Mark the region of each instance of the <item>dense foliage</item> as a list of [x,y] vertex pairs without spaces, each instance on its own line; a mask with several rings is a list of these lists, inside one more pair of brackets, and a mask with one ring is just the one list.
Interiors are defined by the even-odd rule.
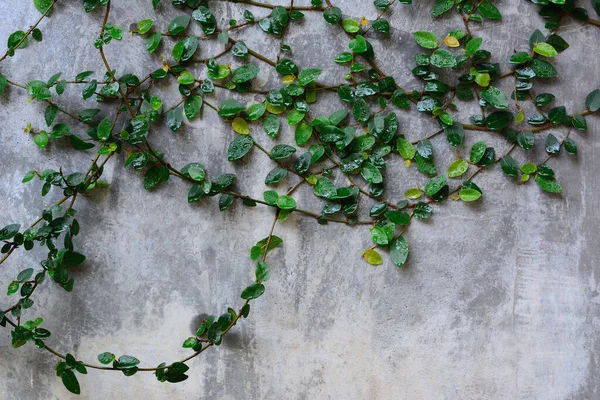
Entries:
[[[0,229],[2,264],[17,250],[29,251],[37,245],[48,250],[39,267],[23,269],[8,286],[7,295],[18,298],[11,307],[0,309],[0,325],[11,330],[13,348],[30,343],[60,358],[55,371],[69,391],[80,394],[79,374],[87,374],[87,369],[118,370],[128,376],[151,370],[160,382],[178,382],[186,380],[187,362],[212,346],[218,346],[229,331],[250,312],[250,302],[263,295],[270,272],[266,256],[284,243],[274,232],[276,224],[295,212],[320,224],[368,225],[373,244],[362,257],[371,265],[383,264],[382,249],[397,268],[405,266],[410,248],[403,234],[413,221],[431,218],[436,203],[449,199],[467,202],[479,201],[484,192],[472,179],[497,163],[505,175],[517,183],[535,182],[545,192],[560,193],[562,189],[555,171],[547,162],[560,151],[576,156],[578,149],[570,131],[587,129],[586,117],[600,109],[600,89],[585,93],[585,109],[569,110],[551,93],[535,93],[537,83],[558,76],[551,60],[570,47],[557,31],[565,17],[600,26],[571,0],[534,0],[546,22],[547,35],[536,29],[507,60],[493,60],[482,39],[472,32],[474,22],[502,20],[502,13],[492,1],[438,0],[431,7],[432,18],[450,18],[452,13],[458,14],[461,26],[441,37],[430,31],[414,31],[414,39],[423,50],[414,56],[413,75],[421,79],[422,86],[407,91],[379,67],[372,41],[388,36],[391,28],[386,16],[393,7],[409,6],[411,0],[375,0],[376,19],[352,18],[329,0],[312,0],[311,5],[276,6],[256,1],[229,1],[236,7],[270,8],[268,16],[257,19],[248,8],[242,21],[232,20],[222,27],[208,0],[171,0],[181,13],[165,27],[158,26],[152,18],[137,20],[128,33],[141,36],[149,53],[158,53],[164,40],[174,41],[172,53],[163,55],[161,66],[143,77],[122,72],[105,57],[104,48],[122,39],[124,28],[111,23],[111,0],[83,0],[83,12],[102,12],[94,45],[106,69],[100,78],[94,71],[83,71],[70,80],[57,73],[49,79],[19,83],[17,78],[0,74],[0,96],[9,88],[22,91],[43,108],[47,128],[28,126],[34,144],[43,149],[56,141],[67,141],[75,151],[94,152],[94,160],[86,171],[33,169],[22,180],[39,182],[42,197],[55,190],[64,196],[26,228],[15,222]],[[274,210],[271,231],[249,251],[255,267],[255,280],[241,292],[242,306],[202,320],[195,335],[182,342],[192,353],[182,360],[142,369],[139,358],[107,352],[98,355],[99,364],[80,361],[72,354],[61,354],[47,345],[52,333],[42,327],[42,318],[24,318],[37,288],[51,281],[70,293],[75,286],[68,270],[85,262],[86,257],[75,246],[80,227],[74,206],[78,197],[110,185],[101,179],[106,163],[116,154],[127,154],[125,166],[143,172],[143,187],[149,191],[175,177],[189,183],[187,202],[194,203],[218,196],[217,205],[222,212],[238,201],[247,207],[266,206]],[[253,198],[235,190],[234,174],[211,176],[207,165],[193,161],[179,169],[167,161],[168,157],[150,144],[151,132],[163,124],[177,132],[187,120],[199,119],[202,108],[208,108],[230,123],[233,131],[226,157],[231,164],[248,157],[253,149],[267,156],[275,166],[266,176],[264,198]],[[346,81],[336,86],[320,82],[321,68],[297,65],[285,32],[308,17],[325,19],[333,31],[345,31],[348,46],[331,61],[347,67]],[[398,202],[385,199],[386,162],[396,156],[430,178],[424,186],[410,188]],[[59,9],[57,0],[33,0],[41,16],[32,28],[11,33],[1,63],[43,38],[41,23]],[[258,26],[265,34],[280,38],[277,59],[268,59],[229,34],[249,26]],[[436,131],[412,140],[400,132],[398,113],[415,110],[438,123]],[[92,108],[70,111],[59,105],[60,97],[71,84],[80,88],[82,99],[115,105],[111,113]],[[464,150],[463,141],[468,131],[485,131],[505,139],[509,147],[500,154],[483,140]],[[267,136],[276,139],[285,123],[295,129],[291,143],[264,148],[250,134],[258,124]],[[293,194],[300,185],[310,185],[315,196],[323,200],[322,210],[314,212],[300,208]],[[329,115],[312,115],[311,107],[325,91],[338,93],[340,109]],[[430,139],[445,134],[448,144],[464,155],[441,165]],[[177,83],[182,100],[170,107],[164,105],[154,83],[169,80]],[[262,68],[272,68],[282,77],[279,87],[261,91],[252,84]],[[541,163],[518,163],[510,154],[519,149],[528,152],[540,141],[548,156]],[[218,91],[259,94],[264,101],[245,105],[231,96],[214,105],[211,95]],[[222,52],[204,60],[196,57],[200,41],[213,39],[222,42]],[[479,110],[468,122],[456,120],[457,101],[473,101]],[[277,190],[290,174],[301,179],[288,191]],[[365,217],[359,218],[360,198],[372,204]],[[514,82],[511,93],[501,91],[499,82],[508,78]],[[225,54],[236,56],[236,67],[218,62]],[[547,130],[561,126],[569,129],[562,139]],[[190,71],[190,65],[204,65],[202,78]],[[333,176],[346,176],[347,186],[336,186]],[[167,0],[152,0],[153,8],[168,7]],[[60,114],[73,120],[73,124],[54,122]],[[537,112],[528,114],[522,104],[531,102]],[[591,0],[592,8],[600,14],[600,0]],[[76,134],[74,126],[86,126],[85,134]],[[511,69],[502,70],[499,61],[506,61]]]

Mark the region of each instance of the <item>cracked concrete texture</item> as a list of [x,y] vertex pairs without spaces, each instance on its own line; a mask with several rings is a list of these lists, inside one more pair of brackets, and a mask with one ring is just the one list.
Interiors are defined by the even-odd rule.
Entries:
[[[265,295],[254,303],[252,313],[216,348],[190,362],[189,380],[175,385],[158,383],[150,373],[127,378],[118,373],[93,371],[81,378],[82,398],[211,399],[592,399],[600,397],[600,335],[598,217],[600,184],[595,174],[600,167],[597,117],[588,117],[588,133],[573,132],[581,151],[576,158],[563,153],[551,161],[565,192],[560,196],[546,195],[533,184],[518,186],[504,177],[497,166],[476,177],[486,196],[476,205],[453,202],[436,207],[433,219],[415,224],[406,235],[412,250],[407,268],[365,265],[359,254],[372,243],[365,227],[319,226],[314,221],[294,215],[275,229],[286,243],[270,257],[272,272]],[[268,234],[273,211],[261,208],[249,209],[237,204],[225,213],[216,213],[215,200],[189,206],[186,201],[187,185],[175,180],[152,192],[143,191],[140,174],[122,168],[124,157],[110,161],[105,176],[112,188],[85,195],[76,202],[83,231],[76,243],[88,257],[84,267],[75,269],[76,287],[70,294],[51,284],[41,287],[30,315],[43,317],[54,348],[88,361],[104,351],[138,356],[146,367],[188,356],[180,343],[194,332],[202,315],[222,313],[228,306],[239,307],[239,293],[253,277],[248,248]],[[0,100],[0,225],[16,222],[27,224],[60,197],[58,192],[41,199],[39,183],[20,184],[27,170],[62,167],[66,172],[85,168],[93,154],[73,151],[58,142],[41,151],[21,129],[29,122],[43,129],[43,105],[28,101],[24,93],[11,86]],[[78,3],[59,5],[53,17],[41,25],[45,39],[0,64],[2,73],[22,83],[62,72],[67,79],[86,69],[103,77],[103,68],[93,42],[101,22],[101,13],[84,14]],[[194,160],[208,164],[211,176],[232,172],[238,176],[237,189],[260,199],[264,190],[263,179],[274,164],[256,151],[242,162],[228,163],[224,155],[234,132],[206,106],[200,118],[174,134],[164,127],[150,137],[176,167]],[[560,77],[536,88],[536,93],[552,91],[571,113],[583,109],[585,95],[600,85],[598,28],[569,20],[559,32],[572,46],[553,61]],[[433,21],[429,15],[430,4],[396,5],[388,16],[392,27],[390,39],[373,40],[379,64],[407,89],[420,87],[411,73],[413,55],[420,51],[411,36],[414,30],[430,30],[440,37],[463,24],[456,15]],[[73,399],[52,371],[56,359],[29,346],[12,350],[8,329],[0,337],[0,389],[6,399]],[[319,15],[307,11],[306,21],[291,26],[287,40],[299,65],[322,67],[322,82],[342,83],[345,68],[331,63],[337,53],[346,49],[348,39],[338,27],[327,26]],[[531,2],[511,0],[498,3],[505,21],[473,25],[505,72],[513,49],[525,49],[531,31],[544,25]],[[144,75],[160,66],[158,58],[147,55],[140,37],[126,37],[107,47],[107,58],[120,72]],[[0,3],[0,43],[5,43],[10,32],[33,23],[39,15],[30,2]],[[396,160],[388,164],[386,198],[398,200],[405,190],[427,179]],[[149,1],[114,1],[111,21],[123,27],[154,14]],[[401,131],[414,140],[436,130],[435,123],[414,113],[398,112]],[[267,38],[254,27],[232,35],[271,58],[276,58],[278,38]],[[2,268],[0,286],[5,287],[22,268],[36,266],[42,251],[15,254]],[[345,16],[374,18],[377,13],[369,0],[337,1]],[[486,133],[469,132],[458,153],[464,157],[473,142],[484,139],[502,155],[507,144]],[[245,6],[210,2],[222,26],[231,18],[240,19]],[[82,104],[78,88],[69,87],[59,101],[69,110],[95,107],[91,100]],[[433,139],[439,169],[445,169],[455,153],[440,136]],[[320,204],[305,187],[294,196],[305,209],[320,210]],[[256,59],[262,70],[255,84],[269,88],[277,84],[278,77]],[[159,83],[155,89],[169,106],[180,100],[176,88]],[[315,115],[342,107],[334,94],[323,94]],[[178,12],[165,5],[155,18],[163,28]],[[219,53],[219,43],[202,41],[198,57]],[[251,127],[253,136],[266,147],[274,145],[259,128]],[[467,104],[458,102],[462,122],[478,110]],[[543,159],[542,148],[535,154],[516,153],[517,161]],[[291,142],[291,130],[283,130],[279,142]],[[160,53],[170,54],[172,43],[167,41]],[[216,105],[223,93],[205,98]],[[262,101],[261,96],[248,96],[243,102]],[[561,128],[551,131],[560,138],[567,133]],[[295,183],[292,179],[278,188],[280,192]],[[250,8],[259,17],[269,10]],[[507,94],[512,82],[503,82]],[[372,204],[362,199],[362,209]],[[229,56],[224,61],[240,64]]]

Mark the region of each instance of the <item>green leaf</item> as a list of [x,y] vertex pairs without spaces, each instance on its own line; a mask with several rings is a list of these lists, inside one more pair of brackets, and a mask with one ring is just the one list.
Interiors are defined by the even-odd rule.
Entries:
[[432,33],[427,31],[417,31],[413,34],[415,39],[420,46],[429,49],[435,49],[438,44],[438,40],[436,36]]
[[277,192],[274,190],[268,190],[263,193],[264,200],[270,205],[275,205],[279,196]]
[[359,31],[359,25],[356,21],[351,19],[347,19],[342,22],[342,26],[345,31],[351,33],[355,33]]
[[546,138],[545,145],[545,149],[548,154],[557,154],[560,150],[560,145],[561,145],[558,139],[554,135],[550,133]]
[[372,228],[370,232],[373,242],[380,246],[387,246],[392,238],[394,225],[393,224],[389,224],[384,226],[376,226]]
[[518,167],[516,161],[509,155],[505,155],[500,161],[500,165],[503,172],[507,175],[513,177],[517,177],[518,175]]
[[462,188],[459,193],[459,195],[460,199],[466,202],[470,202],[478,200],[481,196],[483,194],[479,191],[475,189],[469,188]]
[[448,177],[453,178],[459,177],[460,176],[464,174],[468,169],[469,165],[467,161],[465,160],[460,159],[455,161],[448,167]]
[[439,68],[454,68],[457,64],[455,57],[448,50],[444,49],[439,49],[434,51],[430,59],[431,64]]
[[231,195],[224,193],[220,195],[218,203],[219,208],[220,212],[225,210],[232,205],[234,200],[235,200],[235,197]]
[[270,185],[278,183],[286,177],[288,173],[288,170],[284,168],[280,167],[277,167],[270,171],[265,179],[265,184]]
[[16,293],[18,291],[19,287],[19,281],[12,281],[8,286],[7,291],[7,295],[9,295],[9,296]]
[[139,34],[144,34],[148,32],[152,27],[154,24],[154,20],[152,19],[144,19],[140,21],[139,21],[137,25],[137,29]]
[[433,178],[428,181],[425,186],[425,190],[424,191],[426,196],[430,197],[434,195],[440,191],[446,183],[448,178],[444,175],[440,175]]
[[295,133],[295,141],[298,146],[301,146],[308,142],[312,134],[313,129],[312,126],[304,122],[301,122],[297,127]]
[[39,12],[43,14],[53,5],[53,1],[51,0],[34,0],[34,4],[36,8]]
[[517,141],[518,143],[523,149],[528,150],[532,148],[534,144],[534,140],[535,140],[533,133],[530,131],[524,131],[520,133],[519,133],[517,137]]
[[483,39],[481,38],[472,38],[467,43],[465,47],[465,54],[466,56],[470,56],[474,54],[480,47],[482,43]]
[[167,124],[172,131],[174,131],[178,130],[181,126],[183,122],[183,113],[181,108],[179,107],[169,111],[166,116]]
[[388,34],[390,29],[390,25],[388,21],[384,18],[380,18],[372,23],[372,27],[375,31],[379,33]]
[[241,298],[247,300],[252,300],[260,297],[264,293],[265,289],[264,285],[260,283],[256,283],[247,287],[241,294]]
[[564,147],[567,153],[572,155],[576,155],[577,153],[577,145],[575,141],[569,137],[565,139],[564,143]]
[[273,160],[277,160],[284,159],[289,157],[296,152],[295,148],[289,145],[284,144],[280,144],[273,147],[270,157]]
[[22,283],[30,279],[33,273],[33,268],[27,268],[19,273],[17,276],[17,281],[18,281]]
[[232,46],[231,51],[234,56],[242,58],[247,58],[249,53],[248,50],[247,46],[243,41],[239,40]]
[[563,105],[559,107],[555,107],[549,111],[548,116],[548,120],[553,124],[559,124],[563,122],[566,118],[567,114],[566,113],[566,109]]
[[46,131],[40,131],[40,133],[34,136],[34,142],[37,146],[41,148],[45,148],[47,145],[49,141],[49,137]]
[[149,190],[155,187],[160,183],[161,179],[160,175],[159,168],[153,166],[147,170],[144,176],[144,189]]
[[302,70],[298,76],[298,80],[300,85],[305,86],[314,81],[318,78],[321,73],[321,69],[317,68],[307,68]]
[[287,75],[296,74],[299,70],[297,65],[291,60],[286,58],[284,58],[280,60],[276,66],[276,71],[281,74],[283,75]]
[[202,97],[195,95],[189,97],[185,100],[184,107],[184,112],[187,119],[190,120],[197,116],[203,104],[203,100]]
[[255,274],[256,280],[260,282],[269,280],[270,276],[270,271],[268,266],[266,262],[262,260],[259,260],[257,264]]
[[367,122],[370,116],[370,112],[368,103],[362,98],[357,98],[353,106],[353,115],[356,120],[360,122]]
[[253,140],[250,136],[246,135],[238,135],[231,143],[228,149],[228,161],[234,161],[240,159],[248,153],[254,144]]
[[485,152],[486,148],[486,142],[484,141],[480,141],[475,143],[472,147],[470,151],[470,158],[471,162],[476,163],[478,163],[482,158]]
[[255,78],[258,74],[260,70],[256,65],[250,64],[248,65],[244,65],[240,67],[235,70],[232,78],[232,82],[237,83],[241,83],[249,81]]
[[85,255],[72,251],[66,251],[63,257],[63,265],[67,266],[67,267],[80,265],[81,264],[85,261],[86,257]]
[[356,37],[349,42],[349,48],[355,53],[363,53],[367,51],[367,43],[363,36],[361,35],[356,35]]
[[390,255],[394,264],[398,267],[402,267],[405,263],[407,259],[409,251],[408,244],[406,240],[405,240],[403,236],[398,236],[391,241],[390,248]]
[[508,109],[508,100],[505,94],[499,89],[493,86],[489,86],[486,90],[481,91],[481,97],[488,103],[493,107],[499,109],[504,110]]
[[455,121],[452,126],[448,126],[444,127],[444,132],[448,141],[452,146],[457,147],[461,145],[465,137],[463,125]]
[[198,344],[198,340],[194,337],[189,337],[183,342],[182,347],[185,348],[191,348]]
[[173,18],[169,24],[168,29],[170,35],[173,36],[177,35],[185,30],[188,26],[190,22],[191,18],[189,15],[182,15],[184,16],[180,16]]
[[414,210],[413,216],[416,218],[425,220],[429,218],[430,217],[432,213],[432,209],[430,205],[426,203],[422,202],[418,202],[415,207]]
[[278,197],[277,201],[277,205],[280,209],[285,210],[292,210],[296,208],[296,203],[295,199],[289,196],[288,196],[283,195]]
[[236,100],[234,99],[227,99],[222,101],[218,112],[219,116],[228,117],[234,116],[240,112],[245,110],[245,106]]
[[530,61],[532,58],[530,54],[526,52],[522,51],[514,54],[510,56],[509,62],[513,64],[521,64]]
[[361,171],[361,174],[366,181],[370,183],[374,183],[375,184],[383,182],[383,178],[381,173],[378,168],[369,162],[365,162]]
[[537,167],[535,164],[531,163],[526,163],[521,166],[520,169],[522,173],[527,174],[529,175],[534,173],[537,171]]
[[263,103],[259,103],[249,106],[247,112],[249,121],[254,121],[258,119],[265,113],[266,109],[266,105]]
[[334,198],[337,194],[337,190],[335,186],[327,177],[322,176],[318,178],[318,179],[313,192],[315,196],[324,197],[322,198],[330,199]]
[[422,194],[422,191],[418,188],[412,188],[405,191],[404,196],[409,199],[415,200],[420,198]]
[[22,183],[26,183],[32,180],[36,175],[34,170],[31,170],[26,173],[27,174],[23,177],[22,182]]
[[557,72],[555,68],[549,63],[543,60],[536,58],[531,60],[530,68],[535,72],[537,78],[552,78],[557,76]]
[[330,24],[337,24],[341,19],[342,15],[341,10],[337,7],[330,7],[323,11],[323,16],[326,22]]
[[531,35],[529,39],[529,45],[531,50],[533,50],[535,43],[544,42],[545,42],[545,35],[538,29],[536,29]]
[[112,353],[108,352],[104,352],[104,353],[99,354],[97,358],[100,363],[106,365],[112,363],[115,359],[115,355]]
[[80,386],[78,381],[73,370],[69,369],[65,369],[61,376],[61,378],[63,383],[66,388],[72,393],[76,394],[80,394]]
[[543,42],[539,42],[541,43],[535,43],[533,51],[536,53],[541,55],[545,57],[553,57],[557,55],[558,53],[555,48],[551,45],[547,43]]
[[486,126],[491,130],[500,130],[505,127],[512,122],[513,118],[513,114],[508,111],[497,111],[490,114],[486,117]]
[[411,218],[409,214],[404,211],[400,210],[392,210],[394,211],[389,211],[384,214],[384,215],[388,220],[396,225],[408,225],[410,222]]
[[544,93],[537,95],[535,98],[535,105],[538,107],[542,107],[551,103],[555,98],[554,94],[548,93]]
[[572,117],[572,124],[576,129],[584,131],[587,130],[587,123],[584,116],[579,114],[577,114]]
[[551,193],[562,193],[562,187],[554,177],[549,177],[543,176],[538,173],[535,179],[536,183],[545,191]]
[[132,356],[124,355],[119,357],[119,358],[116,362],[116,368],[123,370],[124,369],[129,369],[134,368],[141,362],[136,358]]
[[145,43],[148,53],[153,53],[158,47],[162,39],[162,36],[160,32],[156,32],[146,37]]
[[440,16],[448,11],[452,8],[454,4],[454,0],[437,0],[433,7],[432,6],[431,15],[434,19]]
[[588,110],[592,112],[597,112],[600,108],[600,89],[597,89],[588,94],[586,98],[585,104]]
[[3,95],[4,92],[7,84],[7,77],[1,74],[0,75],[0,96]]
[[189,36],[178,42],[174,47],[172,52],[174,59],[178,62],[183,62],[187,61],[192,58],[196,51],[198,47],[198,39],[194,36]]
[[278,118],[274,115],[270,114],[264,119],[263,126],[265,131],[270,137],[275,138],[277,137],[280,127],[280,122]]
[[107,117],[106,116],[99,124],[97,128],[97,136],[100,141],[105,142],[110,137],[112,129],[112,124],[111,120]]
[[502,19],[502,15],[501,14],[494,4],[486,0],[479,4],[478,10],[481,14],[483,16],[488,19],[493,20],[497,20]]
[[403,137],[399,137],[397,140],[397,149],[399,153],[404,159],[408,160],[413,159],[416,153],[416,150],[410,141],[407,140]]

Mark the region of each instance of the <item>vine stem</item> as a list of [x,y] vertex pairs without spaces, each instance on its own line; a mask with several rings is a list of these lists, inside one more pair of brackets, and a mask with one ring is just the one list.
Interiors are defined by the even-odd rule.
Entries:
[[589,19],[588,18],[587,22],[593,25],[600,27],[600,22],[599,20]]
[[[197,183],[196,182],[184,175],[178,170],[173,167],[160,158],[150,144],[146,142],[148,149],[158,162],[167,167],[173,174],[175,176],[193,183]],[[228,194],[240,199],[245,199],[256,202],[256,203],[273,207],[277,207],[261,200],[253,198],[247,195],[231,191],[226,191],[222,193]],[[292,211],[297,212],[317,219],[322,217],[321,215],[304,209],[297,208]],[[348,221],[325,216],[323,218],[329,222],[351,225]],[[59,110],[74,119],[80,121],[80,118],[65,110],[59,107]],[[361,225],[370,225],[374,222],[365,220],[359,220],[354,224]],[[256,147],[266,154],[268,155],[271,153],[255,142]],[[219,109],[205,100],[204,103],[210,108],[216,111]],[[370,196],[370,194],[357,185],[353,183],[363,194]],[[182,104],[184,100],[183,100],[178,103],[167,110],[171,110]],[[14,82],[10,82],[16,86],[26,89],[27,87]],[[0,264],[11,254],[7,253],[0,261]],[[70,196],[62,199],[58,205],[69,199]],[[40,217],[36,224],[40,222],[43,219]],[[296,174],[304,180],[304,176]],[[391,207],[395,207],[396,206],[390,202]],[[12,252],[14,248],[9,251]]]
[[[18,49],[21,44],[26,40],[33,30],[35,30],[37,27],[41,22],[50,12],[51,11],[58,0],[52,0],[52,3],[48,8],[41,16],[34,25],[30,27],[28,31],[24,34],[23,38],[13,47],[14,50]],[[7,50],[7,52],[0,58],[0,62],[4,61],[8,56],[9,54],[9,50]]]
[[[276,5],[250,0],[234,1],[236,0],[220,0],[218,1],[239,4],[243,4],[250,5],[263,8],[274,9],[277,7]],[[294,6],[290,9],[293,11],[295,10],[300,11],[323,11],[326,9],[322,7],[302,6]]]
[[[288,21],[288,23],[283,29],[283,31],[281,35],[279,46],[277,57],[277,63],[279,63],[283,50],[283,48],[282,50],[284,44],[285,36],[289,28],[290,23]],[[290,14],[293,8],[294,4],[294,0],[290,0],[290,5],[288,8],[287,15],[288,13],[288,19],[291,19]]]
[[364,35],[362,36],[366,36],[369,31],[373,28],[373,23],[378,21],[389,11],[396,1],[397,0],[391,0],[388,4],[386,8],[380,12],[376,18],[372,21],[370,26],[364,31]]
[[[366,57],[361,55],[362,57],[380,77],[383,78],[388,77],[378,66],[373,59]],[[415,104],[417,103],[417,100],[407,91],[397,84],[396,83],[396,88],[401,90],[406,93],[407,96],[412,103]],[[349,39],[355,39],[353,35],[345,30],[342,25],[343,22],[341,18],[338,24],[346,34]],[[329,8],[334,7],[330,0],[325,0]],[[354,82],[355,86],[357,84]]]
[[[278,220],[279,213],[279,209],[277,209],[266,241],[265,250],[262,256],[262,260],[265,262],[268,254],[268,249],[274,234],[274,230]],[[244,304],[235,317],[221,334],[222,339],[237,323],[242,316],[244,308],[249,304],[249,300],[245,300]],[[215,345],[214,343],[210,342],[189,356],[177,361],[177,363],[184,363],[193,359],[209,348]],[[86,362],[80,362],[87,368],[99,370],[122,371],[121,369],[88,363]],[[175,363],[173,363],[160,367],[140,368],[136,369],[141,372],[152,372],[160,370],[167,369]],[[66,355],[59,352],[48,346],[43,348],[60,359],[66,360]],[[5,319],[13,326],[15,324],[8,318]],[[295,189],[293,188],[287,193],[290,194]]]
[[[103,161],[98,167],[99,168],[82,183],[85,185],[90,182],[91,179],[98,174],[98,173],[115,153],[110,153]],[[77,190],[72,195],[66,196],[55,204],[56,207],[62,204],[70,198],[71,198],[71,202],[67,211],[72,209],[74,204],[77,197]],[[86,172],[86,176],[89,175],[93,168],[96,164],[100,157],[100,153],[93,159],[92,163]],[[16,303],[11,306],[3,311],[2,310],[3,315],[8,313],[19,306],[19,303]],[[0,260],[0,264],[6,260],[14,250],[18,246],[13,246],[9,252]],[[38,282],[36,281],[29,294],[25,298],[29,298],[33,294],[35,290],[38,286]],[[32,228],[44,219],[40,217],[28,227]],[[5,316],[6,319],[14,325],[10,319]]]
[[[116,82],[117,80],[111,68],[108,63],[107,59],[104,52],[103,46],[100,46],[99,51],[103,62],[107,71],[112,78],[112,82]],[[106,7],[106,11],[104,17],[100,34],[100,39],[103,36],[110,12],[111,6],[111,0],[108,0]],[[127,98],[120,85],[119,86],[119,92],[122,98],[124,99],[126,107],[127,107],[133,119],[135,117],[135,113],[132,108]]]

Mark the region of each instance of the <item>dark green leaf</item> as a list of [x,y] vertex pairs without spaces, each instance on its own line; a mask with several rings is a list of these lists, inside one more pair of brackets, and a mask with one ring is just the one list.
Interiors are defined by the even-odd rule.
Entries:
[[228,161],[232,161],[240,159],[248,153],[252,147],[254,142],[250,136],[246,135],[238,135],[231,143],[228,149]]
[[75,374],[72,370],[68,369],[66,369],[62,374],[61,378],[64,385],[70,392],[76,394],[80,394],[80,386]]
[[255,299],[259,297],[264,293],[265,289],[264,285],[260,283],[256,283],[247,287],[241,294],[241,298],[247,300],[251,300]]
[[408,244],[406,240],[405,240],[403,236],[398,236],[391,241],[390,248],[390,255],[394,264],[398,267],[402,267],[405,263],[407,259],[409,251]]

